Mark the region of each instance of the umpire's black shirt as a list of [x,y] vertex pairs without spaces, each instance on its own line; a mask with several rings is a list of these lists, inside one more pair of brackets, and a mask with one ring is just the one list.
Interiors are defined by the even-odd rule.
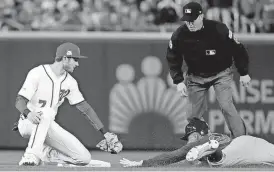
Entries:
[[248,74],[248,54],[244,46],[234,37],[233,33],[229,30],[225,24],[216,21],[204,19],[203,24],[203,28],[195,32],[190,32],[185,24],[181,26],[173,33],[168,47],[166,56],[170,70],[170,73],[173,80],[174,84],[178,84],[184,80],[183,75],[181,68],[184,59],[188,67],[188,72],[198,76],[206,77],[213,76],[231,66],[234,61],[236,67],[238,71],[241,76]]

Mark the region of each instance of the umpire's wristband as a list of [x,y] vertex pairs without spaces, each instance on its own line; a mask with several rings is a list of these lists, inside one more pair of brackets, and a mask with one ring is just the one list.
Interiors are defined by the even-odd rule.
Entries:
[[28,114],[31,112],[28,108],[24,110],[23,113],[22,113],[25,118],[27,118]]

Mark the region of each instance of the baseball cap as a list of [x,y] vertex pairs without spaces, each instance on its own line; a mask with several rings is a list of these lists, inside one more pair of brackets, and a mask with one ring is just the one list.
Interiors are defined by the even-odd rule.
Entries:
[[209,128],[208,124],[204,121],[201,120],[197,118],[194,118],[190,120],[190,122],[186,125],[185,130],[185,135],[180,139],[184,140],[188,140],[188,136],[193,133],[196,132],[197,132],[202,135],[204,135],[208,134]]
[[183,17],[180,19],[183,21],[188,21],[192,22],[192,21],[196,20],[199,15],[202,14],[202,8],[200,4],[196,2],[191,2],[187,4],[183,7]]
[[72,43],[68,42],[64,43],[58,46],[56,52],[56,57],[64,57],[62,56],[77,58],[88,58],[85,56],[81,56],[80,53],[80,48],[76,45]]

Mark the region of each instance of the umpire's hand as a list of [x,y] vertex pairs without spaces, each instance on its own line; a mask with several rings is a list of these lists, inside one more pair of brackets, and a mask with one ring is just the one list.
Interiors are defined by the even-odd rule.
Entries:
[[248,86],[250,83],[251,79],[249,75],[243,75],[245,76],[240,76],[240,82],[242,86],[247,87],[248,87]]
[[185,82],[180,82],[182,83],[177,84],[177,90],[180,94],[180,96],[185,97],[189,96],[188,95],[187,92],[187,88],[185,84],[183,83]]
[[27,116],[28,121],[29,120],[34,124],[39,124],[41,120],[42,114],[42,112],[29,112]]

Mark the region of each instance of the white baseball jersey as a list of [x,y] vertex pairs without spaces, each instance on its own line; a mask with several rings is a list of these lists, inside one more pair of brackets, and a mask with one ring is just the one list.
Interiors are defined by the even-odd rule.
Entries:
[[236,138],[232,140],[232,142],[226,147],[222,150],[224,154],[223,158],[220,162],[216,163],[209,162],[212,166],[229,167],[245,166],[252,165],[269,165],[274,166],[274,145],[270,143],[263,139],[247,135],[243,135]]
[[89,163],[90,159],[90,153],[80,141],[73,135],[64,129],[54,121],[51,121],[53,117],[57,114],[58,108],[64,101],[66,97],[71,105],[72,105],[85,101],[78,87],[77,81],[68,73],[66,73],[59,78],[54,74],[49,65],[41,65],[30,70],[24,83],[18,94],[23,96],[30,100],[27,105],[31,111],[42,111],[44,116],[38,125],[33,124],[30,120],[22,118],[19,119],[18,126],[19,131],[22,137],[29,138],[28,146],[26,150],[38,156],[43,160],[43,148],[48,146],[67,156],[66,160],[74,164],[81,163]]
[[67,72],[62,76],[58,78],[53,72],[50,67],[51,66],[47,65],[41,65],[30,70],[23,85],[18,94],[25,97],[29,100],[27,107],[32,111],[39,111],[39,108],[47,107],[52,109],[56,112],[55,115],[57,114],[58,108],[64,101],[64,98],[67,98],[70,104],[73,105],[84,101],[84,98],[79,90],[77,81]]

